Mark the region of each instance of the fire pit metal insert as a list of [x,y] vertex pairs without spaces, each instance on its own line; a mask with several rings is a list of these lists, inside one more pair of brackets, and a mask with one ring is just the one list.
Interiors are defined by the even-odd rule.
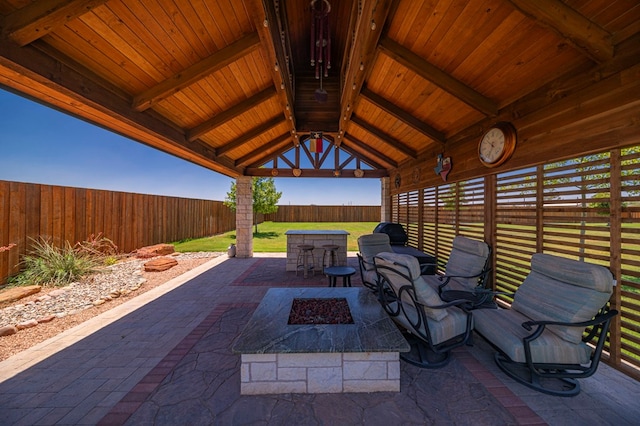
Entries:
[[324,324],[353,324],[354,322],[346,298],[297,298],[293,299],[291,311],[289,317],[288,324],[293,325]]

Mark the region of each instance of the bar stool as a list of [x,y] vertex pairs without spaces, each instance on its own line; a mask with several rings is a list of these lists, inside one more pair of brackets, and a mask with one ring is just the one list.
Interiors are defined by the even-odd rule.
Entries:
[[311,269],[313,276],[315,273],[315,264],[314,260],[313,251],[316,248],[312,245],[302,244],[297,246],[298,250],[297,264],[296,269],[296,277],[298,273],[298,270],[302,267],[304,272],[303,274],[304,278],[308,278],[308,273]]
[[[324,249],[322,261],[323,268],[328,267],[337,266],[337,252],[340,246],[332,244],[326,244],[321,247]],[[325,260],[328,254],[328,264]]]

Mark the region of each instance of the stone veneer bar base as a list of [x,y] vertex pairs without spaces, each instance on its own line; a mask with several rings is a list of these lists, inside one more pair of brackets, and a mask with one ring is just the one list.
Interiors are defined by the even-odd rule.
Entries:
[[241,369],[241,395],[292,393],[332,393],[355,392],[400,392],[400,368],[398,352],[363,353],[312,353],[290,354],[243,354]]
[[[400,373],[399,352],[410,351],[410,346],[371,292],[363,288],[270,288],[234,345],[233,352],[241,355],[241,394],[320,393],[365,392],[400,392]],[[315,324],[289,325],[288,320],[293,302],[297,298],[343,298],[347,301],[354,324]]]

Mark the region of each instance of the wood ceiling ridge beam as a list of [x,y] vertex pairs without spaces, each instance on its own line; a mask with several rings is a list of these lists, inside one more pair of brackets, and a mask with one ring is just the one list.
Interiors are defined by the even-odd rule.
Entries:
[[386,144],[398,151],[399,151],[408,156],[415,159],[417,156],[417,151],[411,148],[398,140],[387,134],[378,128],[366,122],[359,117],[354,115],[352,115],[351,121],[355,124],[367,131],[373,134],[377,138],[381,140]]
[[424,135],[438,142],[446,143],[446,138],[444,134],[405,111],[401,109],[386,99],[367,88],[363,88],[361,95],[367,100],[383,110],[387,113],[398,119]]
[[345,134],[343,139],[349,143],[351,143],[369,154],[370,156],[364,156],[369,159],[371,155],[386,163],[392,167],[397,168],[399,163],[384,154],[369,146],[365,143],[357,138],[349,134]]
[[108,0],[53,0],[49,1],[34,1],[27,6],[17,10],[6,16],[3,25],[3,38],[9,38],[22,47],[48,34],[69,22],[99,6],[105,3]]
[[481,94],[477,92],[473,89],[440,69],[390,38],[385,36],[380,42],[378,48],[384,54],[408,68],[424,79],[429,81],[473,108],[488,116],[496,116],[499,109],[497,103]]
[[254,151],[245,155],[235,161],[236,166],[241,166],[248,162],[254,158],[259,157],[255,162],[246,167],[260,166],[266,162],[276,154],[274,153],[264,155],[262,152],[277,148],[281,145],[290,141],[291,135],[288,133],[284,133],[266,144],[260,147],[260,151]]
[[258,34],[254,32],[235,42],[163,81],[140,94],[135,97],[132,104],[134,109],[138,111],[143,111],[150,108],[155,104],[162,100],[167,98],[207,76],[227,66],[260,47],[260,40]]
[[197,126],[191,129],[187,133],[187,138],[192,141],[211,131],[215,128],[246,112],[247,111],[276,95],[276,91],[273,87],[269,87],[226,110]]
[[284,118],[280,116],[276,116],[270,120],[258,126],[253,128],[235,140],[224,145],[220,147],[216,148],[216,155],[221,156],[225,154],[231,150],[235,149],[243,145],[263,133],[284,122]]
[[605,62],[614,58],[614,47],[611,34],[594,22],[588,19],[575,10],[559,0],[508,0],[515,8],[544,27],[550,28],[572,43],[591,58],[599,62]]

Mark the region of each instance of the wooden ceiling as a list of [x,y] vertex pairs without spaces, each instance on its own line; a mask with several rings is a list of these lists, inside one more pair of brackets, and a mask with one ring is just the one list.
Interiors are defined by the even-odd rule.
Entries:
[[[442,150],[474,129],[486,127],[537,90],[574,77],[581,84],[625,55],[624,49],[638,50],[640,27],[640,3],[636,0],[315,0],[39,0],[0,0],[0,85],[131,138],[229,176],[256,175],[293,176],[293,170],[301,167],[303,176],[354,176],[354,169],[364,169],[364,177],[389,176],[392,171],[426,150]],[[331,68],[322,82],[328,101],[319,103],[314,96],[319,83],[310,64],[311,7],[330,4]],[[320,154],[310,153],[306,141],[311,131],[321,131],[336,148]],[[544,101],[534,107],[545,109]]]

